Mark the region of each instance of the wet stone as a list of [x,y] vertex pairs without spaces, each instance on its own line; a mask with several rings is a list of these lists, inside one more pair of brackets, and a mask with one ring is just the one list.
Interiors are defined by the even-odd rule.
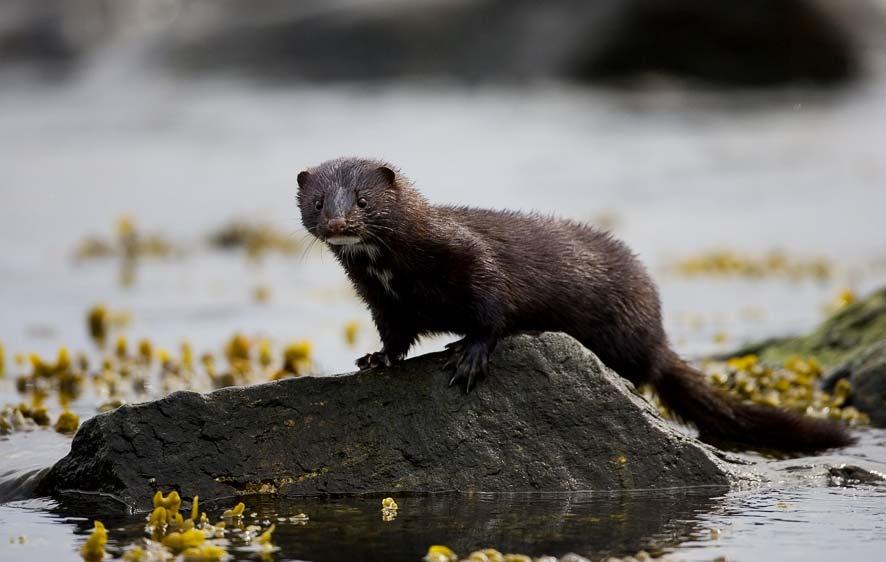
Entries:
[[844,485],[863,484],[873,484],[886,481],[886,476],[875,471],[866,469],[855,465],[846,464],[842,464],[838,466],[832,466],[828,468],[828,474],[831,484],[840,486]]
[[156,489],[177,489],[205,500],[249,493],[266,493],[290,496],[369,493],[401,496],[406,493],[613,490],[711,485],[726,487],[737,478],[735,466],[724,461],[722,455],[669,425],[631,386],[572,338],[561,334],[510,337],[501,342],[491,360],[489,378],[469,395],[448,386],[449,374],[442,369],[446,353],[427,354],[392,367],[327,377],[304,376],[254,386],[225,388],[206,395],[179,391],[160,400],[122,407],[85,421],[73,439],[71,452],[51,469],[40,487],[49,494],[77,491],[108,493],[139,509],[147,509]]

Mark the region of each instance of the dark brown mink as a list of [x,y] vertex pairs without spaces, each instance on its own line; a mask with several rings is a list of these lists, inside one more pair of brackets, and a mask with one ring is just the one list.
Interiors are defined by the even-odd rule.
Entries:
[[361,370],[400,361],[420,336],[449,333],[464,336],[452,345],[448,368],[455,372],[449,384],[463,384],[467,393],[487,371],[488,358],[500,338],[511,334],[534,331],[562,331],[578,339],[609,367],[636,385],[651,384],[667,406],[681,418],[695,425],[704,439],[786,450],[811,451],[850,444],[854,441],[842,426],[774,408],[745,404],[720,393],[706,383],[702,375],[672,352],[663,328],[657,288],[641,263],[624,243],[586,224],[535,214],[430,204],[393,165],[375,160],[340,157],[298,174],[298,200],[305,229],[330,247],[370,311],[382,339],[383,348],[356,361]]

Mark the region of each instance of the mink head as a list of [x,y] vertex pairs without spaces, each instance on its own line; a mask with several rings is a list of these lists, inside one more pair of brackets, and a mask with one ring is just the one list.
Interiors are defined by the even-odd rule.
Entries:
[[397,199],[404,183],[395,169],[384,162],[352,158],[340,158],[323,163],[298,174],[298,202],[304,227],[317,238],[333,245],[349,245],[380,236],[393,228],[389,224],[393,219],[391,212],[397,205]]

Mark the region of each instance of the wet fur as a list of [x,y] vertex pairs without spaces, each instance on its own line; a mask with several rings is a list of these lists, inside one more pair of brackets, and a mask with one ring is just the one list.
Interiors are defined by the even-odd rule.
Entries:
[[[672,411],[697,426],[703,437],[788,450],[813,450],[849,444],[853,440],[840,426],[771,408],[741,404],[716,392],[671,350],[662,325],[660,301],[654,282],[628,247],[605,232],[584,224],[543,215],[429,204],[393,166],[384,162],[358,159],[335,159],[299,174],[299,202],[305,228],[325,240],[324,221],[337,215],[346,218],[349,233],[360,237],[364,246],[330,246],[362,299],[367,303],[383,343],[383,350],[358,360],[362,368],[401,360],[420,336],[450,333],[465,336],[456,344],[451,365],[456,370],[455,382],[465,382],[469,391],[476,377],[485,373],[488,357],[501,337],[525,331],[560,331],[570,334],[595,353],[604,363],[636,385],[652,384]],[[365,210],[355,204],[361,196],[367,203]],[[322,198],[323,209],[314,208]]]

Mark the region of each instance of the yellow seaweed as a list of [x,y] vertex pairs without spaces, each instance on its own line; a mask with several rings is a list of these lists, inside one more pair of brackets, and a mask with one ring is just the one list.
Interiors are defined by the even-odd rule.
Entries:
[[120,335],[117,339],[115,345],[115,354],[120,360],[124,360],[127,356],[128,352],[128,344],[127,339],[125,335]]
[[151,364],[153,357],[153,346],[150,340],[144,338],[139,341],[138,346],[138,351],[141,361],[147,364]]
[[457,555],[449,547],[442,545],[432,545],[428,550],[428,551],[424,558],[425,562],[456,562],[458,559]]
[[264,368],[268,368],[273,362],[273,356],[271,347],[270,342],[266,339],[262,339],[259,343],[259,364]]
[[180,345],[181,359],[181,363],[184,368],[189,371],[194,371],[194,355],[193,348],[188,341],[182,341]]
[[382,508],[385,509],[398,509],[398,506],[394,499],[390,497],[389,497],[382,499]]
[[219,546],[210,544],[205,544],[198,547],[190,547],[181,552],[182,559],[189,562],[215,562],[224,559],[227,555],[225,549]]
[[123,556],[123,560],[126,562],[142,562],[147,559],[148,555],[146,551],[140,546],[135,547],[126,551]]
[[235,518],[242,517],[243,513],[245,509],[245,503],[240,502],[232,508],[225,511],[222,515],[223,519],[231,519]]
[[92,562],[102,560],[105,555],[105,546],[107,542],[107,532],[103,524],[98,521],[94,521],[94,528],[84,544],[80,547],[80,553],[83,559],[88,562]]
[[54,427],[57,432],[67,434],[71,434],[75,433],[79,426],[79,417],[74,413],[69,410],[64,410],[59,416]]
[[353,347],[356,343],[358,335],[360,330],[360,326],[359,322],[355,321],[348,321],[344,326],[344,338],[346,343],[349,347]]
[[199,496],[194,496],[192,501],[191,512],[190,520],[194,522],[198,522],[199,514]]
[[182,532],[173,532],[166,535],[162,540],[162,544],[177,554],[187,549],[198,547],[204,544],[205,538],[203,531],[196,529],[192,529]]
[[303,369],[310,364],[312,348],[311,342],[307,340],[303,340],[289,343],[284,350],[283,371],[298,375],[302,373]]
[[104,305],[99,304],[92,307],[87,314],[87,322],[89,334],[99,347],[103,347],[107,337],[109,329],[108,310]]
[[255,543],[261,545],[267,545],[271,544],[272,535],[276,528],[273,523],[269,528],[255,539]]

